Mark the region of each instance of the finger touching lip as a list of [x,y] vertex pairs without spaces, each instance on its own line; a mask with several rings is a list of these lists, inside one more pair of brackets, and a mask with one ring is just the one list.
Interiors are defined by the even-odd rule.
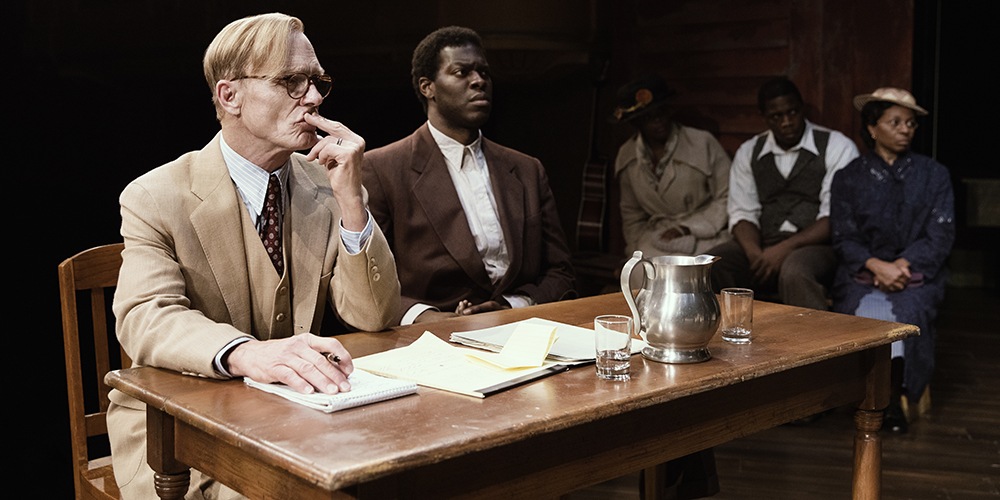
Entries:
[[302,115],[302,120],[309,124],[313,126],[319,126],[322,122],[328,120],[317,113],[319,112],[312,110],[312,111],[308,111]]

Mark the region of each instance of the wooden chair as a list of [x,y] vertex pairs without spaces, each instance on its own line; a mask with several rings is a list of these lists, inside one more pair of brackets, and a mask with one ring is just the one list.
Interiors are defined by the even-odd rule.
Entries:
[[[109,405],[108,393],[110,389],[103,382],[105,374],[114,369],[131,366],[131,361],[118,344],[109,307],[111,294],[118,281],[124,244],[116,243],[91,248],[66,259],[58,266],[72,449],[74,482],[77,499],[120,499],[119,491],[114,479],[107,435],[106,413]],[[78,312],[78,298],[83,309]],[[85,311],[89,302],[89,312]]]

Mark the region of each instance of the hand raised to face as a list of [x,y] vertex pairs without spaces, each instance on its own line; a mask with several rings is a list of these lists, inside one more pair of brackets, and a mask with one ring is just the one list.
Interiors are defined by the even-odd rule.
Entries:
[[307,159],[311,161],[315,160],[326,167],[327,176],[342,213],[342,222],[345,229],[353,231],[361,231],[367,222],[367,214],[364,205],[361,171],[366,144],[364,139],[340,122],[327,119],[314,112],[304,116],[305,122],[328,134],[313,146],[307,155]]

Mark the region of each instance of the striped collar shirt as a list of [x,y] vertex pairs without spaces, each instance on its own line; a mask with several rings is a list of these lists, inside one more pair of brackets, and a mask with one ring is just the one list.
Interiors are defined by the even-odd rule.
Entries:
[[[220,144],[223,156],[230,174],[256,227],[260,229],[261,219],[260,215],[263,209],[270,173],[241,156],[228,146],[224,139],[220,137]],[[287,179],[287,163],[273,173],[278,176],[282,189],[282,202],[279,208],[282,215],[288,198]]]

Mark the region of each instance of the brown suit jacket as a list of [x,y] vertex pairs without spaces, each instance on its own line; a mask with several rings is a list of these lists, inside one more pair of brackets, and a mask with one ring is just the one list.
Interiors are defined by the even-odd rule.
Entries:
[[506,275],[494,286],[489,279],[443,156],[426,123],[408,137],[365,153],[364,184],[369,193],[369,207],[394,252],[400,280],[402,298],[397,323],[408,309],[416,303],[433,305],[444,311],[453,311],[460,300],[467,299],[475,303],[501,299],[502,294],[524,294],[541,303],[576,297],[573,269],[557,210],[544,168],[539,160],[485,139],[482,144],[511,264]]

